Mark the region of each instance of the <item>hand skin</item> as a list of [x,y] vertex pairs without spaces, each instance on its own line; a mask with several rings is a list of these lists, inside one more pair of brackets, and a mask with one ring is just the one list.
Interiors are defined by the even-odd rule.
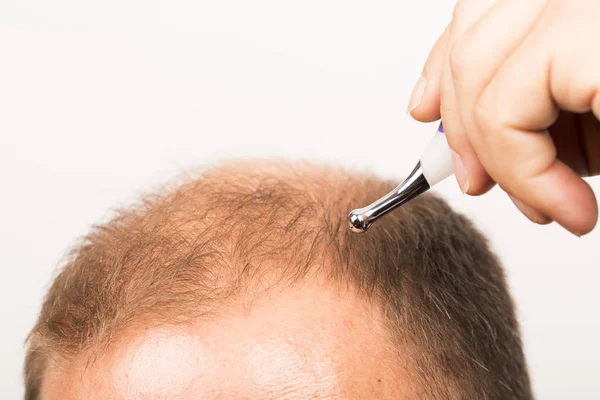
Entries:
[[431,51],[409,106],[409,113],[418,121],[429,122],[442,118],[449,143],[454,152],[454,171],[462,191],[474,196],[484,194],[497,184],[506,191],[523,214],[534,222],[544,224],[555,221],[574,234],[581,236],[593,230],[598,218],[598,205],[592,189],[581,177],[600,175],[600,51],[600,2],[593,0],[460,0],[455,7],[453,19]]

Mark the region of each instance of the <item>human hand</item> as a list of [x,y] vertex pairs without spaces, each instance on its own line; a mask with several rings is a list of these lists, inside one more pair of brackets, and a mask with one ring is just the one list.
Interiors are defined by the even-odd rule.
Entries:
[[553,220],[578,236],[588,233],[594,228],[598,218],[598,207],[594,193],[582,177],[600,174],[600,27],[600,3],[596,0],[460,0],[456,6],[452,20],[432,50],[411,98],[409,112],[418,121],[429,122],[442,118],[448,141],[454,152],[454,172],[463,192],[473,195],[484,194],[496,183],[506,191],[523,214],[536,223],[549,223]]

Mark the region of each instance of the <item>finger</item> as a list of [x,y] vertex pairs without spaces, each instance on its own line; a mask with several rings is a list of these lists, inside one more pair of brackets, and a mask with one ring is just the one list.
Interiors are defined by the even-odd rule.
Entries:
[[[519,5],[520,0],[502,0],[479,6],[482,10],[477,21],[464,29],[452,43],[448,61],[448,72],[446,76],[450,76],[453,81],[443,84],[453,87],[456,105],[456,112],[462,124],[462,138],[451,145],[463,160],[470,194],[486,193],[490,186],[490,177],[481,163],[470,142],[469,135],[476,134],[478,129],[472,117],[475,102],[489,81],[506,58],[523,39],[541,8],[541,0],[533,0],[524,6],[527,11],[515,13],[521,17],[511,15]],[[510,29],[506,29],[507,21],[510,21]]]
[[488,10],[492,7],[496,0],[462,0],[455,8],[452,22],[450,26],[448,51],[445,56],[440,85],[441,95],[441,112],[449,144],[453,151],[454,172],[462,192],[474,195],[485,193],[493,186],[493,182],[485,171],[472,148],[465,134],[465,129],[460,117],[459,109],[460,105],[457,101],[449,58],[458,39]]
[[552,24],[545,19],[550,17],[544,12],[534,29],[510,56],[491,80],[474,106],[473,117],[478,128],[477,134],[471,132],[469,138],[488,173],[504,190],[539,212],[549,217],[577,235],[588,233],[595,226],[598,216],[598,209],[594,193],[586,182],[570,168],[556,157],[556,148],[546,128],[556,120],[558,112],[551,90],[551,67],[561,52],[550,39],[556,34],[552,29],[556,26],[565,26],[556,14],[552,14]]
[[417,120],[423,122],[432,122],[440,119],[440,94],[439,85],[441,72],[445,55],[446,57],[449,32],[449,28],[447,27],[434,46],[430,53],[423,69],[422,74],[412,92],[407,110],[410,115]]
[[530,206],[524,203],[515,197],[510,195],[509,196],[516,207],[520,210],[523,215],[533,222],[542,225],[546,225],[552,223],[552,219],[536,210]]

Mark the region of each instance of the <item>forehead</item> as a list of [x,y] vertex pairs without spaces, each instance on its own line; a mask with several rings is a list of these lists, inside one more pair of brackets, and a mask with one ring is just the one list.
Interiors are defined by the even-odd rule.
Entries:
[[350,293],[306,285],[252,302],[240,302],[214,318],[199,320],[185,326],[157,327],[136,326],[116,338],[107,350],[96,357],[93,362],[82,357],[61,368],[47,371],[42,389],[42,400],[102,399],[308,399],[411,398],[411,384],[397,357],[397,348],[392,346],[378,308]]

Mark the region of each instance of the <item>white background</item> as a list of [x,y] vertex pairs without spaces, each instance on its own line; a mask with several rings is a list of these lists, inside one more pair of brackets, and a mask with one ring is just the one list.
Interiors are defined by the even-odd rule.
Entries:
[[[400,177],[409,171],[436,126],[416,123],[405,115],[406,103],[431,45],[451,17],[452,1],[230,1],[83,1],[77,0],[31,1],[1,0],[0,11],[0,399],[22,397],[21,372],[25,337],[33,324],[56,265],[74,240],[108,215],[111,208],[129,203],[135,196],[186,169],[225,158],[254,157],[306,158],[370,170],[386,177]],[[487,235],[504,262],[517,305],[535,391],[540,399],[600,399],[600,312],[599,229],[587,237],[577,238],[556,226],[538,227],[523,218],[499,189],[481,198],[464,197],[453,180],[447,180],[436,189],[458,209],[470,216]],[[600,180],[589,181],[600,195]]]

